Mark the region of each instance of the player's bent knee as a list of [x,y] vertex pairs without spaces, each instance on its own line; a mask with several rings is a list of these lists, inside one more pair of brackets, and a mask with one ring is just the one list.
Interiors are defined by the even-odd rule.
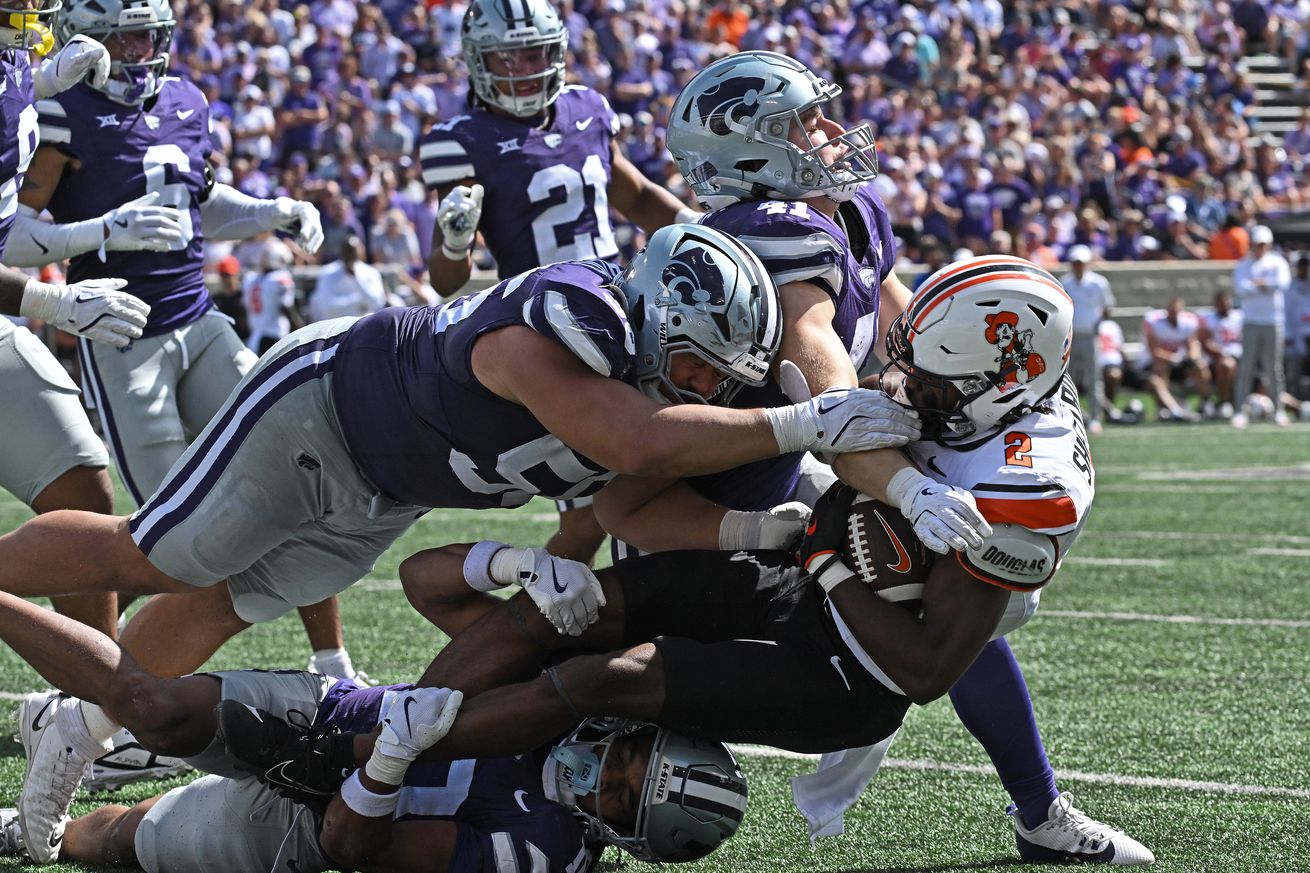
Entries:
[[143,672],[123,681],[105,701],[105,707],[144,747],[157,754],[182,755],[194,753],[194,749],[180,749],[175,747],[175,739],[185,735],[184,727],[198,715],[187,706],[187,697],[173,692],[174,680],[165,680]]

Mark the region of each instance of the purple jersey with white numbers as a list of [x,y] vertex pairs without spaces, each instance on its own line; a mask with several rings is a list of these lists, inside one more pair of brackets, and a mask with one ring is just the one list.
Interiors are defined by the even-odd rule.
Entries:
[[542,130],[522,120],[476,108],[433,127],[422,139],[419,150],[424,181],[429,188],[443,188],[473,179],[484,186],[485,194],[479,228],[503,278],[546,264],[595,258],[617,259],[619,253],[609,212],[608,189],[611,177],[611,143],[618,130],[618,119],[602,95],[583,86],[566,86],[553,105],[552,122]]
[[213,305],[206,290],[202,272],[204,248],[199,205],[206,192],[205,170],[211,150],[208,105],[195,85],[166,76],[159,95],[145,106],[133,107],[115,102],[83,83],[38,104],[42,143],[56,148],[80,162],[79,170],[66,169],[47,207],[59,224],[95,218],[153,191],[161,194],[155,205],[179,208],[184,240],[167,252],[107,252],[103,263],[95,251],[73,257],[67,276],[69,283],[92,278],[119,277],[127,280],[129,290],[152,306],[144,336],[158,335],[196,320]]
[[16,216],[19,192],[32,155],[38,143],[37,111],[33,105],[34,97],[31,67],[26,52],[4,51],[0,53],[0,152],[0,255],[1,257]]
[[602,259],[551,265],[515,277],[478,294],[462,297],[442,306],[386,309],[363,318],[348,330],[336,358],[333,392],[345,439],[357,464],[371,482],[395,499],[422,506],[458,508],[518,507],[535,495],[564,500],[585,496],[599,490],[614,474],[565,445],[522,406],[497,396],[476,380],[471,363],[473,344],[486,332],[513,325],[525,326],[565,347],[601,376],[630,381],[636,349],[619,292],[610,286],[620,269]]
[[[757,254],[779,287],[794,282],[812,282],[835,301],[834,329],[848,351],[857,373],[865,363],[877,339],[880,283],[892,272],[895,260],[895,240],[886,206],[870,184],[861,186],[853,199],[839,207],[839,220],[831,219],[802,201],[746,201],[718,209],[700,218],[703,224],[731,234]],[[694,478],[691,483],[699,492],[734,510],[764,510],[788,499],[797,481],[800,454],[762,460],[727,472]],[[745,388],[734,397],[733,405],[741,408],[782,406],[790,402],[773,381],[759,388]]]
[[[583,830],[566,808],[547,799],[543,791],[541,764],[531,754],[512,757],[458,760],[447,762],[416,762],[410,766],[403,781],[394,820],[400,821],[435,819],[453,822],[458,832],[448,870],[490,873],[508,870],[577,873],[589,869],[594,859],[583,839]],[[369,733],[380,723],[380,715],[390,696],[415,687],[411,685],[361,687],[348,680],[338,680],[320,707],[314,725],[355,733]]]

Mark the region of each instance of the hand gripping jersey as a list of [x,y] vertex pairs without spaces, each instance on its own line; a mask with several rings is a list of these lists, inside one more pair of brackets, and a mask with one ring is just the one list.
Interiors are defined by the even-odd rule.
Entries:
[[56,222],[67,223],[94,218],[154,191],[161,193],[156,205],[179,208],[184,238],[173,251],[161,252],[107,252],[103,264],[95,251],[73,257],[67,276],[70,283],[92,278],[119,277],[128,280],[131,292],[151,305],[145,336],[158,335],[194,321],[212,306],[203,280],[203,241],[199,205],[208,190],[205,171],[211,150],[208,103],[195,85],[167,76],[155,101],[139,108],[126,106],[83,84],[37,104],[42,142],[81,162],[80,170],[66,169],[47,207]]
[[0,136],[0,258],[16,216],[19,189],[39,141],[37,118],[37,111],[33,105],[34,95],[31,69],[26,52],[4,51],[0,53]]
[[[733,235],[757,255],[780,288],[791,282],[810,282],[829,294],[837,305],[833,326],[848,351],[856,371],[862,367],[876,342],[881,284],[892,271],[895,261],[895,240],[886,206],[871,185],[861,185],[854,198],[841,206],[836,221],[817,211],[804,201],[745,201],[710,212],[700,222]],[[801,454],[759,461],[734,470],[690,480],[698,492],[730,508],[740,510],[763,510],[788,500],[796,482]],[[741,408],[774,407],[790,403],[777,385],[771,382],[761,388],[740,390],[732,405]]]
[[[439,819],[454,822],[458,832],[449,870],[491,872],[508,870],[537,871],[544,873],[580,873],[590,868],[593,858],[583,838],[583,830],[566,808],[547,799],[543,791],[542,766],[531,754],[512,757],[414,763],[407,771],[393,818],[397,821]],[[367,733],[380,723],[380,713],[390,696],[414,686],[360,687],[348,680],[341,680],[329,691],[315,719],[315,726]]]
[[485,187],[484,207],[479,228],[497,264],[500,279],[537,267],[564,261],[596,258],[616,259],[619,252],[609,214],[608,189],[611,178],[611,142],[618,130],[618,119],[602,95],[582,86],[566,86],[553,106],[553,120],[542,130],[523,121],[476,108],[433,127],[422,139],[419,150],[424,182],[430,188],[446,187],[473,178]]
[[384,310],[359,320],[346,334],[336,359],[333,392],[345,440],[365,477],[393,498],[421,506],[457,508],[518,507],[535,495],[564,500],[586,496],[600,489],[614,474],[563,444],[524,407],[497,396],[478,382],[471,368],[472,346],[483,333],[512,325],[525,326],[566,347],[600,375],[629,382],[635,353],[634,338],[617,290],[609,286],[620,272],[617,266],[601,260],[557,264],[522,274],[475,295],[459,298],[443,306]]

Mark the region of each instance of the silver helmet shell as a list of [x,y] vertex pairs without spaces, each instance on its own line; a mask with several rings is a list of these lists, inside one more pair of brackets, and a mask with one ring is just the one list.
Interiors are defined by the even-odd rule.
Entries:
[[139,62],[112,61],[109,78],[100,90],[115,102],[130,106],[138,106],[158,94],[170,61],[170,49],[176,21],[169,0],[66,0],[56,19],[54,30],[59,45],[64,45],[75,35],[86,35],[110,46],[110,41],[118,34],[145,31],[150,35],[153,48],[150,59]]
[[[473,91],[481,101],[517,117],[530,117],[542,113],[557,99],[565,84],[565,55],[569,36],[555,9],[545,0],[472,0],[462,21],[461,46]],[[494,74],[488,62],[499,53],[503,60],[531,64],[534,69],[518,74]],[[519,94],[519,90],[528,85],[535,86],[531,91]]]

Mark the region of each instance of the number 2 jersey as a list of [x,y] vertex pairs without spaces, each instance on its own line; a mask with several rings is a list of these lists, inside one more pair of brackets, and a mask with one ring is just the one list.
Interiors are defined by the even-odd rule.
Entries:
[[0,258],[3,252],[17,212],[19,190],[38,141],[37,112],[33,105],[34,96],[31,67],[26,53],[13,50],[0,51],[0,157]]
[[476,108],[435,126],[422,138],[419,149],[424,181],[429,188],[443,188],[472,178],[485,187],[484,204],[479,229],[497,263],[499,278],[507,278],[528,269],[562,261],[597,258],[616,259],[619,252],[609,214],[608,188],[611,177],[611,143],[618,130],[618,119],[603,96],[583,86],[566,86],[554,103],[552,121],[542,130],[520,119]]
[[[413,763],[405,775],[393,819],[399,821],[438,819],[453,822],[458,833],[448,870],[475,873],[497,873],[508,870],[537,871],[541,873],[581,873],[593,866],[593,853],[583,838],[583,830],[566,807],[548,800],[544,794],[541,763],[530,754],[508,757]],[[339,680],[328,693],[317,713],[314,725],[347,732],[370,733],[380,722],[380,715],[391,696],[414,686],[361,687],[348,680]]]
[[1075,387],[1067,375],[1054,395],[1014,423],[989,431],[975,440],[950,444],[950,448],[925,440],[908,445],[909,454],[922,471],[936,480],[972,491],[981,514],[992,524],[1013,524],[1054,539],[1058,557],[1054,563],[1026,566],[992,543],[967,553],[951,553],[971,574],[985,582],[1021,592],[1042,588],[1057,570],[1059,562],[1075,542],[1087,518],[1094,493],[1094,470]]
[[[828,295],[836,305],[833,328],[847,350],[857,373],[864,365],[877,339],[881,284],[892,271],[895,261],[895,240],[886,206],[871,185],[863,185],[832,219],[804,201],[745,201],[710,212],[700,222],[735,237],[756,254],[779,287],[795,282],[810,282]],[[763,510],[788,500],[797,481],[801,454],[796,454],[760,461],[726,472],[689,480],[699,493],[734,510]],[[740,408],[775,407],[791,403],[772,380],[763,387],[741,389],[732,404]]]
[[94,278],[118,277],[128,280],[128,290],[152,306],[144,336],[160,335],[194,321],[212,306],[203,278],[203,242],[199,206],[208,189],[205,170],[211,151],[208,104],[196,86],[173,77],[164,77],[159,95],[142,106],[123,105],[82,83],[38,104],[41,144],[54,147],[80,162],[80,169],[66,168],[46,208],[58,224],[93,219],[151,192],[160,192],[155,205],[175,207],[180,211],[183,239],[174,250],[164,252],[108,251],[104,263],[94,251],[72,257],[67,275],[69,283]]
[[387,309],[362,318],[348,330],[334,364],[333,394],[347,445],[365,477],[393,498],[421,506],[456,508],[518,507],[535,495],[564,500],[589,495],[600,489],[614,474],[559,441],[525,407],[499,397],[479,383],[472,369],[473,345],[485,332],[521,325],[565,347],[598,374],[631,383],[636,344],[615,281],[620,267],[600,259],[551,265],[516,276],[478,294],[462,297],[442,306]]

